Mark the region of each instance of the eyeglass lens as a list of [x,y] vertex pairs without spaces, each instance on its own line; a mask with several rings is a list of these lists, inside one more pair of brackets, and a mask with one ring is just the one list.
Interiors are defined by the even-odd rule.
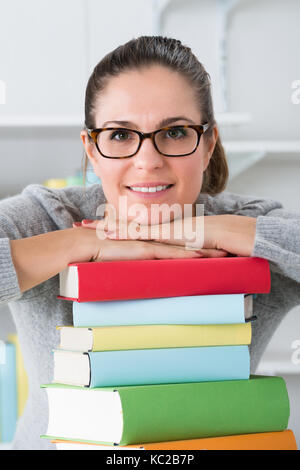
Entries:
[[[155,134],[155,142],[158,149],[161,153],[172,156],[179,156],[193,152],[197,144],[198,136],[197,131],[192,128],[177,128],[179,127],[166,130],[162,130]],[[123,157],[133,155],[137,150],[140,142],[138,134],[129,130],[117,129],[112,130],[105,130],[99,133],[97,142],[100,150],[105,156],[112,157]]]

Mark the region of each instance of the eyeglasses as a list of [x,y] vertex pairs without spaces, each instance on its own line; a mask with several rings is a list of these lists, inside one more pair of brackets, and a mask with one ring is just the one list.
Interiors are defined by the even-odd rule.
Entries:
[[170,157],[177,157],[189,155],[195,152],[199,144],[201,136],[209,127],[208,123],[203,125],[179,125],[170,127],[166,127],[152,132],[146,133],[126,128],[115,128],[111,127],[94,129],[86,129],[88,134],[95,144],[97,149],[102,156],[106,158],[128,158],[134,156],[139,150],[146,137],[151,139],[155,148],[160,154]]

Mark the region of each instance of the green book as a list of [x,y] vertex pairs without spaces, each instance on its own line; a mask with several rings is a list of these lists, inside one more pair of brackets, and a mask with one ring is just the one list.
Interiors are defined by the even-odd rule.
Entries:
[[289,416],[289,398],[284,380],[280,377],[251,376],[249,380],[236,380],[220,382],[204,382],[154,385],[113,387],[90,389],[53,384],[41,386],[47,391],[49,403],[49,421],[46,438],[76,440],[96,443],[126,445],[137,443],[168,441],[276,431],[282,431],[287,428]]

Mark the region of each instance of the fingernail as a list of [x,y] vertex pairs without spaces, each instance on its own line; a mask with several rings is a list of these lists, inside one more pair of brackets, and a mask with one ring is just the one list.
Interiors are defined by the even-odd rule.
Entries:
[[83,218],[82,223],[89,224],[87,223],[91,223],[94,221],[90,219],[84,219]]

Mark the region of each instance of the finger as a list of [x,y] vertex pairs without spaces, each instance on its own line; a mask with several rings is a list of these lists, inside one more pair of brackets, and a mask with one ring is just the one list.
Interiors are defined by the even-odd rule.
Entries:
[[[228,256],[228,252],[224,251],[225,250],[211,249],[203,249],[205,248],[195,250],[187,249],[184,247],[180,245],[170,245],[170,248],[175,248],[179,250],[179,253],[183,251],[188,252],[186,253],[191,252],[192,254],[196,254],[196,253],[202,256],[203,257],[224,257]],[[145,243],[153,245],[158,246],[168,246],[163,243],[154,241],[150,241]]]
[[197,253],[190,250],[186,250],[182,248],[156,243],[131,240],[126,240],[110,241],[108,240],[100,249],[98,254],[94,260],[101,261],[121,260],[146,259],[158,259],[181,258],[202,258],[202,254]]
[[225,250],[210,249],[206,249],[202,248],[201,250],[197,250],[197,252],[202,253],[203,257],[207,257],[216,258],[224,257],[228,256],[228,252],[224,251]]
[[136,240],[149,239],[148,234],[147,226],[142,226],[136,222],[132,221],[128,222],[116,221],[116,225],[114,230],[110,230],[109,238],[120,240],[128,240],[132,239]]
[[97,220],[83,219],[82,222],[82,226],[86,228],[96,229],[103,230],[107,230],[107,221],[103,219],[101,220]]
[[[133,221],[129,222],[128,224],[118,221],[116,230],[111,230],[111,232],[108,236],[108,238],[116,240],[124,240],[128,239],[141,240],[150,240],[160,242],[165,244],[182,246],[183,247],[187,247],[191,244],[190,239],[191,233],[194,237],[195,235],[190,228],[183,227],[183,222],[181,219],[177,219],[170,222],[159,224],[145,225],[141,225]],[[200,248],[204,245],[200,236],[198,246]],[[193,246],[189,248],[196,250],[195,242],[193,242]]]
[[[171,228],[170,224],[164,224],[142,225],[134,221],[127,223],[121,222],[123,221],[118,221],[116,225],[116,229],[109,232],[108,238],[116,240],[126,240],[130,239],[139,240],[151,240],[168,244],[174,244],[175,242],[171,232]],[[182,244],[184,244],[184,240],[182,240]],[[180,241],[175,240],[180,244]]]
[[154,259],[181,258],[198,258],[203,257],[203,254],[196,251],[188,250],[179,246],[169,245],[162,243],[150,242],[146,242],[150,247],[150,251]]

